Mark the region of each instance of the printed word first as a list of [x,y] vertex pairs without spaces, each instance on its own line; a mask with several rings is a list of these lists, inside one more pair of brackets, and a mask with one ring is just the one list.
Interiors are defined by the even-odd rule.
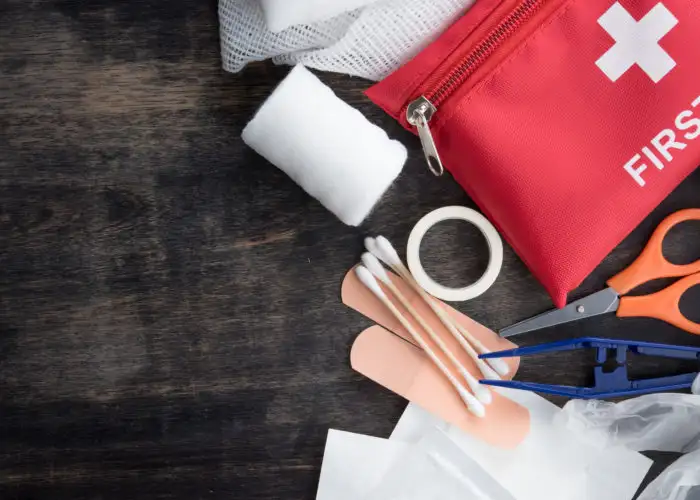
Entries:
[[688,146],[688,142],[700,137],[700,117],[695,116],[694,109],[700,107],[700,96],[691,103],[692,109],[682,111],[675,119],[675,129],[664,129],[651,140],[651,147],[647,146],[643,147],[641,154],[635,154],[623,167],[641,187],[645,187],[646,181],[642,175],[648,168],[647,163],[642,162],[642,154],[658,169],[663,170],[667,164],[673,161],[674,157],[672,151],[685,150]]

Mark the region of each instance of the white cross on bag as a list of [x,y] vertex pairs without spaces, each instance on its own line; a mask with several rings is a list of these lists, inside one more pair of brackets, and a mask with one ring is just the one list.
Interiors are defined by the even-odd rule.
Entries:
[[595,63],[614,83],[636,63],[656,84],[662,79],[677,65],[670,55],[659,45],[660,40],[666,35],[678,24],[678,19],[660,2],[643,17],[638,23],[623,6],[616,2],[608,11],[599,18],[598,22],[610,35],[617,43]]

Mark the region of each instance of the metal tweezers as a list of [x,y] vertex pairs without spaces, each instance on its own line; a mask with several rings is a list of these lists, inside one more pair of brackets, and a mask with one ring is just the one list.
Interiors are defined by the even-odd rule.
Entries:
[[[481,380],[481,384],[517,389],[581,399],[597,399],[646,394],[655,392],[674,391],[691,387],[700,370],[700,348],[643,342],[615,340],[591,337],[580,338],[544,344],[536,346],[524,347],[479,355],[482,359],[519,357],[542,353],[588,349],[596,349],[596,365],[594,369],[594,387],[581,387],[500,380]],[[698,361],[698,371],[686,374],[633,381],[629,380],[626,362],[628,352],[637,355],[652,356],[677,359]],[[604,365],[608,359],[609,352],[614,350],[617,367],[610,372],[604,371]]]

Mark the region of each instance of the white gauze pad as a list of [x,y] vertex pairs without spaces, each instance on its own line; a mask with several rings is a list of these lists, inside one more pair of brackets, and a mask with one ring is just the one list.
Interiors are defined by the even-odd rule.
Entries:
[[354,10],[374,2],[377,0],[260,0],[268,29],[272,32],[276,33],[295,25],[312,23],[331,18],[343,13]]
[[390,139],[382,129],[371,123],[358,111],[341,100],[314,75],[302,66],[296,66],[268,99],[243,131],[242,138],[247,145],[286,173],[298,184],[346,224],[352,226],[360,225],[383,194],[398,176],[407,158],[406,148],[398,142]]

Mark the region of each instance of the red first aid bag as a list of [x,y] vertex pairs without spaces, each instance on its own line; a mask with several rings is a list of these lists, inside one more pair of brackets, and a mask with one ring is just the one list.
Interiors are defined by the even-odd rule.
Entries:
[[401,69],[368,90],[367,95],[409,129],[420,134],[432,170],[439,171],[442,163],[489,217],[561,308],[568,295],[700,162],[700,0],[477,0],[476,4],[442,36]]

